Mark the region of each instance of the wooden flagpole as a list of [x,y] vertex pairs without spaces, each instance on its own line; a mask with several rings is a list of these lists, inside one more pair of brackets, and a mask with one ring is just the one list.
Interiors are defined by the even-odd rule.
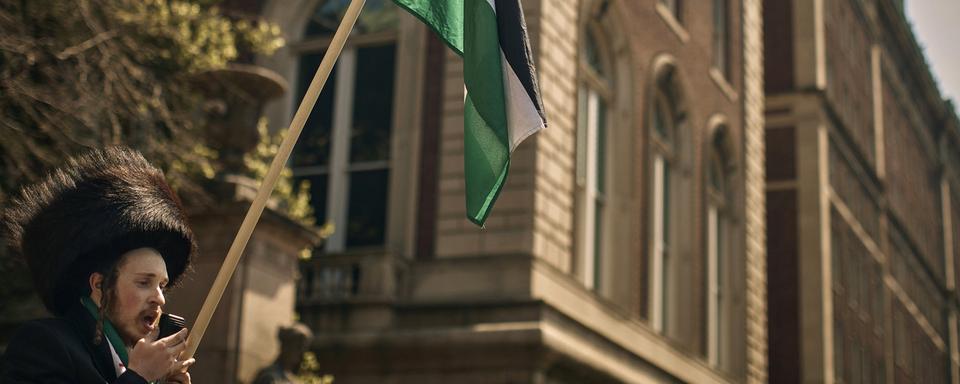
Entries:
[[365,0],[352,0],[346,12],[295,115],[280,147],[246,215],[199,313],[188,338],[188,345],[182,360],[193,357],[216,308],[220,302],[226,286],[233,274],[251,235],[276,184],[282,169],[286,163],[299,136],[328,78],[363,7]]

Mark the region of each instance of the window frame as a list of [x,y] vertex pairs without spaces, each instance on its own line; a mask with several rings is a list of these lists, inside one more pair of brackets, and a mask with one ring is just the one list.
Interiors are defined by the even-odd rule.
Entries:
[[[675,177],[671,173],[677,168],[678,158],[678,109],[677,100],[666,92],[663,86],[675,86],[670,79],[662,79],[658,77],[654,86],[652,106],[648,128],[652,151],[651,211],[650,242],[649,303],[648,315],[651,326],[658,332],[666,333],[670,319],[670,301],[674,253],[673,240],[671,228],[673,216],[673,207],[669,198]],[[662,125],[666,127],[666,132],[659,132],[656,116],[661,113],[666,113],[661,115]],[[665,73],[664,76],[674,76],[675,74]],[[668,71],[676,71],[672,66]],[[661,84],[665,80],[670,84]]]
[[[575,239],[577,260],[581,281],[589,290],[602,291],[604,280],[602,270],[606,248],[601,229],[605,227],[606,211],[610,189],[610,131],[611,109],[614,104],[612,86],[611,62],[606,47],[601,45],[597,37],[600,28],[591,22],[583,29],[582,39],[590,44],[599,58],[601,68],[595,68],[587,56],[587,45],[581,45],[578,67],[578,114],[583,114],[577,118],[577,155],[575,196],[577,219]],[[603,186],[598,185],[598,179],[602,180]],[[597,172],[603,172],[602,176]]]
[[[417,250],[417,221],[422,216],[418,208],[419,183],[410,181],[420,180],[422,123],[424,119],[422,106],[428,66],[425,56],[428,30],[423,23],[407,13],[398,10],[398,24],[394,31],[397,52],[395,64],[393,108],[390,144],[390,167],[386,208],[386,239],[384,245],[370,248],[351,248],[345,253],[359,257],[395,257],[410,259],[415,257]],[[316,8],[323,0],[266,0],[261,8],[263,18],[277,24],[290,43],[271,56],[258,55],[254,57],[254,63],[277,72],[291,85],[299,83],[300,52],[328,44],[331,38],[319,39],[307,39],[306,32],[311,13],[300,10]],[[300,100],[297,90],[289,90],[274,102],[266,104],[265,111],[272,132],[286,128],[290,123]],[[362,43],[372,42],[384,38],[383,34],[373,33],[369,35],[353,35],[346,43],[346,47]]]
[[711,43],[712,47],[712,57],[711,64],[722,76],[726,80],[730,80],[730,60],[731,56],[730,47],[730,37],[731,33],[730,22],[730,4],[729,0],[713,0],[713,22],[712,39]]
[[[728,126],[725,118],[716,115],[712,120],[708,145],[708,161],[705,167],[705,179],[706,235],[706,260],[705,299],[707,303],[706,316],[706,344],[705,349],[707,362],[712,366],[723,367],[726,362],[723,358],[730,342],[728,332],[724,332],[731,319],[730,291],[734,288],[729,284],[729,278],[724,278],[731,275],[729,268],[732,262],[731,236],[735,233],[733,216],[731,206],[733,202],[733,194],[731,188],[732,171],[729,144]],[[715,177],[719,182],[717,186],[714,182]]]
[[[324,242],[324,251],[329,254],[341,253],[353,248],[347,248],[347,230],[351,192],[350,179],[354,172],[386,170],[388,188],[390,183],[390,153],[387,160],[355,162],[351,161],[351,152],[352,120],[355,109],[356,73],[358,62],[358,53],[361,48],[394,45],[394,49],[398,50],[399,24],[392,30],[373,34],[344,47],[335,65],[334,91],[331,124],[331,140],[328,166],[313,166],[291,167],[295,177],[319,176],[324,175],[328,178],[327,184],[326,219],[339,227]],[[324,52],[332,41],[332,36],[306,37],[295,46],[296,57],[300,61],[305,55]],[[389,228],[389,219],[385,218],[383,246],[387,243],[387,232]],[[391,115],[390,138],[396,123]],[[389,196],[387,196],[386,209],[385,216],[389,214]],[[396,89],[391,102],[396,105]],[[310,80],[296,78],[297,83]],[[394,82],[397,69],[395,63],[394,74]],[[367,246],[380,248],[381,246]]]

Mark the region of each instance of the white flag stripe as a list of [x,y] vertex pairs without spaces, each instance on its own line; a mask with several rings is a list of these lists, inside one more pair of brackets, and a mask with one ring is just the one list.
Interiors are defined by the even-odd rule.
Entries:
[[490,6],[494,13],[496,14],[496,8],[495,1],[493,0],[486,0],[487,2]]
[[[507,117],[509,148],[511,154],[519,144],[528,137],[546,127],[545,123],[525,88],[514,71],[502,50],[501,51],[501,67],[503,75],[505,105]],[[496,15],[495,0],[485,0]]]
[[545,124],[532,100],[501,50],[501,59],[505,93],[509,141],[509,148],[511,153],[526,138],[544,128]]

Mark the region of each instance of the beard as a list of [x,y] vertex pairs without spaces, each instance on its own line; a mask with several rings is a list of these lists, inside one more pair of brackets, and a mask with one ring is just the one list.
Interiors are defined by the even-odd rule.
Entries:
[[144,308],[139,311],[135,314],[130,313],[126,314],[122,313],[119,308],[111,308],[107,317],[111,322],[126,346],[132,346],[145,337],[158,325],[160,312],[159,308],[155,309]]

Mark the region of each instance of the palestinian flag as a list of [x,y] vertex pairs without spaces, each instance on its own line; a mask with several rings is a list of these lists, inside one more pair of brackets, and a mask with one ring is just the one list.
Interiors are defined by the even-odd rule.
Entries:
[[546,127],[545,119],[520,0],[393,0],[432,28],[444,42],[464,58],[464,80],[466,89],[464,127],[465,175],[467,216],[473,222],[482,227],[507,178],[511,152],[527,137]]

